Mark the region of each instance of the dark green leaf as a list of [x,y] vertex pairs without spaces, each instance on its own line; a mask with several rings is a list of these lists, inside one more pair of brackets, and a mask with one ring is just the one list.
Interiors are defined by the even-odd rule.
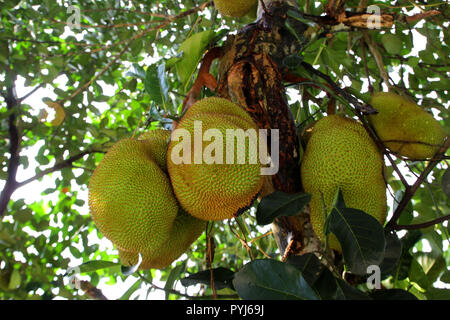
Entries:
[[400,259],[402,252],[402,245],[400,240],[399,240],[397,235],[393,232],[385,231],[386,245],[384,258],[380,266],[382,274],[389,274],[389,272],[393,270],[398,263]]
[[293,216],[299,214],[310,201],[311,199],[311,195],[302,193],[294,194],[289,194],[279,191],[277,191],[262,199],[258,206],[258,209],[256,215],[257,223],[260,225],[264,225],[272,223],[274,219],[280,216]]
[[242,299],[249,300],[318,300],[318,296],[305,280],[299,270],[292,265],[273,260],[255,260],[245,265],[240,271],[236,273],[233,283],[238,294]]
[[121,266],[120,265],[120,264],[109,261],[97,260],[93,261],[89,261],[82,264],[72,269],[78,273],[86,273],[95,271],[103,269],[108,269]]
[[177,266],[171,270],[171,271],[164,287],[166,300],[169,298],[170,290],[172,290],[176,280],[178,279],[181,273],[183,273],[186,267],[186,261],[183,262],[183,263]]
[[440,278],[440,282],[441,281],[445,283],[450,284],[450,270],[446,270],[442,275]]
[[147,69],[145,81],[145,88],[147,92],[150,96],[152,101],[154,101],[158,105],[162,106],[166,111],[166,103],[168,95],[169,88],[167,82],[165,74],[165,64],[163,63],[159,65],[152,65]]
[[389,54],[395,55],[400,53],[402,49],[402,39],[397,36],[396,35],[387,33],[388,34],[384,34],[381,38],[382,43],[386,50]]
[[297,268],[302,274],[306,281],[311,285],[315,284],[314,283],[320,275],[322,270],[325,268],[321,263],[317,257],[313,253],[309,253],[304,255],[298,256],[288,256],[287,263],[291,264]]
[[385,239],[383,227],[375,218],[360,210],[350,208],[340,209],[335,205],[327,219],[327,224],[330,230],[337,238],[340,243],[345,262],[350,272],[360,275],[367,274],[367,268],[372,265],[378,265],[382,262],[385,252]]
[[422,287],[423,289],[427,289],[429,287],[430,283],[429,279],[428,279],[426,274],[422,267],[417,260],[413,258],[412,260],[410,269],[409,274],[409,278],[411,281],[416,283]]
[[447,197],[449,197],[450,199],[450,168],[448,168],[442,177],[442,188]]
[[327,269],[323,268],[313,287],[322,299],[327,300],[370,300],[370,297],[358,289],[351,286],[347,283],[341,279],[334,277],[332,273]]
[[371,300],[371,299],[368,295],[356,288],[351,286],[346,282],[344,280],[335,278],[335,280],[337,287],[337,300]]
[[[217,268],[212,270],[215,288],[219,290],[226,288],[234,289],[232,282],[235,274],[235,272],[225,268]],[[205,270],[188,276],[188,277],[181,279],[181,284],[185,287],[198,284],[204,284],[210,286],[211,284],[211,270]]]
[[430,300],[450,300],[450,289],[433,288],[429,288],[426,293],[427,298]]

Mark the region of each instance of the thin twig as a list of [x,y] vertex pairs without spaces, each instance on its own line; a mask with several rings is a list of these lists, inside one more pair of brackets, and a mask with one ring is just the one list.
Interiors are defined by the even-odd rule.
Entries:
[[162,23],[157,26],[149,28],[139,33],[126,42],[125,46],[101,71],[90,80],[83,85],[79,88],[69,97],[60,102],[61,103],[72,99],[79,94],[85,90],[95,81],[100,77],[125,53],[134,41],[141,38],[147,34],[153,31],[158,30],[165,27],[176,20],[181,19],[187,16],[202,10],[211,5],[212,2],[208,2],[199,6],[186,11],[179,14],[175,16],[171,17]]
[[55,165],[54,166],[43,171],[38,173],[34,176],[21,182],[17,182],[16,185],[15,189],[17,189],[21,187],[34,181],[38,180],[51,173],[61,170],[61,169],[71,167],[73,163],[79,160],[85,156],[89,154],[96,153],[105,153],[104,151],[92,150],[86,150],[86,151],[71,157]]
[[43,82],[41,83],[30,91],[30,92],[26,94],[22,97],[18,99],[18,103],[20,104],[21,103],[33,94],[38,90],[43,87],[46,83]]
[[11,71],[8,66],[6,77],[9,77],[11,81],[11,85],[7,89],[7,93],[5,97],[8,111],[13,111],[8,118],[9,146],[9,151],[10,157],[8,165],[8,176],[4,187],[0,195],[0,219],[4,214],[12,195],[17,187],[17,182],[16,178],[17,172],[20,162],[20,145],[21,137],[16,123],[18,111],[12,109],[18,108],[19,104],[16,92],[15,82],[17,78],[17,75]]
[[376,45],[366,30],[362,30],[363,37],[365,42],[369,48],[376,63],[380,73],[381,78],[382,78],[389,89],[391,89],[391,86],[388,75],[383,62],[383,57],[376,47]]
[[[412,186],[407,186],[403,197],[396,209],[392,217],[388,223],[387,222],[386,228],[390,228],[395,229],[397,226],[397,222],[401,215],[403,211],[406,207],[423,182],[425,181],[428,176],[441,160],[434,160],[429,162],[427,166],[424,170],[420,176]],[[450,138],[447,139],[443,146],[440,148],[435,157],[439,158],[446,153],[450,146]]]
[[425,228],[450,220],[450,215],[446,215],[435,219],[434,220],[422,223],[409,225],[397,225],[397,224],[392,228],[395,230],[413,230]]

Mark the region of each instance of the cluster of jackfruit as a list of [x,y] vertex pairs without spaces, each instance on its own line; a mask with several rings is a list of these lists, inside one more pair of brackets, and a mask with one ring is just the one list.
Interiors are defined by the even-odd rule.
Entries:
[[[154,130],[143,135],[138,139],[125,139],[120,141],[111,148],[96,168],[89,184],[89,204],[93,220],[100,231],[117,246],[122,264],[134,266],[142,255],[141,269],[163,268],[169,265],[190,247],[204,229],[206,221],[231,219],[250,207],[262,187],[261,167],[259,163],[249,164],[250,152],[256,152],[251,147],[249,139],[245,139],[244,163],[237,161],[241,145],[235,135],[228,135],[228,131],[245,133],[251,130],[257,131],[257,127],[249,115],[239,106],[227,100],[219,98],[207,98],[194,104],[182,118],[172,136],[170,131],[162,130]],[[202,144],[208,132],[215,133],[215,140],[208,145]],[[228,152],[233,152],[231,163],[225,160]],[[184,134],[182,139],[175,139],[177,132]],[[196,144],[197,134],[200,139],[200,149]],[[179,159],[191,159],[185,162],[177,163]],[[207,160],[208,156],[212,157],[213,161]],[[223,155],[222,159],[218,158],[219,154]]]
[[104,157],[94,172],[89,185],[89,204],[93,220],[100,231],[118,247],[123,264],[128,265],[136,263],[140,253],[143,260],[140,266],[143,269],[166,267],[188,249],[191,244],[203,231],[205,223],[183,212],[175,198],[167,172],[166,161],[167,149],[171,131],[161,130],[154,130],[142,136],[139,140],[131,139],[124,139],[115,144]]
[[[231,219],[249,208],[262,190],[264,178],[258,152],[259,142],[258,127],[247,112],[239,106],[225,99],[212,97],[203,99],[192,105],[179,122],[176,131],[158,130],[151,131],[136,139],[125,139],[120,141],[109,150],[94,172],[89,185],[89,203],[93,219],[100,231],[117,246],[122,264],[135,265],[141,253],[142,258],[141,269],[162,268],[169,265],[188,249],[203,231],[206,221]],[[340,189],[347,207],[359,209],[376,218],[382,225],[385,221],[387,210],[383,155],[362,124],[345,116],[331,115],[318,120],[308,131],[307,145],[301,165],[301,177],[304,191],[311,194],[310,215],[314,231],[321,240],[326,240],[323,230],[326,217],[330,212],[336,192]],[[393,151],[414,159],[432,157],[445,139],[445,134],[437,121],[411,102],[392,94],[375,94],[371,102],[380,113],[370,117],[370,121],[381,140]],[[340,244],[332,234],[329,239],[330,248],[340,251]],[[250,138],[252,131],[257,139],[252,142]],[[256,161],[251,162],[252,153],[256,153]]]

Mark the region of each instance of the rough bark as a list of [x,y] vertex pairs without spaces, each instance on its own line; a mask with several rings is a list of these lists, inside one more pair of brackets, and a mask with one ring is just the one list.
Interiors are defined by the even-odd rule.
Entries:
[[[289,19],[289,24],[300,35],[308,29],[306,25],[287,16],[287,9],[297,9],[284,1],[266,1],[266,9],[270,14],[263,14],[261,19],[256,23],[249,25],[234,36],[230,36],[224,48],[224,53],[219,63],[218,95],[233,101],[246,109],[261,129],[279,129],[279,172],[267,180],[263,193],[268,194],[276,190],[291,193],[302,192],[299,162],[299,140],[294,120],[290,110],[283,83],[283,77],[287,74],[287,69],[283,67],[283,59],[302,50],[302,45],[285,26],[286,19]],[[290,254],[296,254],[317,251],[320,244],[312,231],[308,212],[303,212],[294,217],[278,217],[273,224],[274,236],[283,255],[289,244]]]

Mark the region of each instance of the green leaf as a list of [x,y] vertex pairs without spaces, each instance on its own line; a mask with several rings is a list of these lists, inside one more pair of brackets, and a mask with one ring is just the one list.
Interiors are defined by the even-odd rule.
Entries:
[[402,252],[402,246],[401,242],[396,234],[397,233],[386,231],[385,233],[386,245],[384,258],[380,266],[382,274],[389,274],[389,272],[393,270],[398,263],[400,259]]
[[450,198],[450,168],[448,168],[442,177],[442,182],[441,180],[442,188],[443,190],[446,195],[446,196]]
[[320,275],[314,283],[313,287],[322,299],[331,300],[370,300],[370,297],[358,289],[351,286],[347,283],[341,279],[336,278],[327,268],[323,268]]
[[402,39],[396,35],[387,33],[387,34],[382,35],[381,40],[382,43],[386,50],[389,54],[395,55],[400,53],[402,49]]
[[168,300],[170,292],[170,290],[172,290],[176,280],[178,279],[181,273],[185,271],[186,265],[186,261],[183,262],[183,263],[179,265],[172,269],[166,282],[164,287],[165,291],[165,296],[166,300]]
[[131,296],[136,290],[140,288],[142,281],[142,279],[137,279],[130,287],[119,299],[120,300],[129,300]]
[[446,263],[444,257],[436,251],[430,252],[421,252],[416,255],[416,258],[422,267],[430,284],[436,281],[441,273],[446,269]]
[[[327,218],[325,225],[337,238],[340,243],[346,265],[353,274],[363,275],[367,273],[367,268],[372,265],[378,265],[382,262],[385,252],[385,239],[383,227],[375,218],[360,210],[351,208],[344,208],[345,204],[337,202],[332,209],[330,214]],[[342,193],[339,189],[338,193]]]
[[429,288],[426,293],[427,298],[430,300],[450,300],[450,289],[433,288]]
[[148,68],[146,73],[145,84],[145,88],[151,99],[153,101],[158,105],[162,106],[167,111],[166,105],[166,101],[168,97],[168,93],[169,89],[165,75],[165,64],[163,63],[159,65],[153,65]]
[[303,193],[293,194],[289,194],[279,191],[273,193],[262,199],[258,206],[256,215],[257,223],[260,225],[266,225],[272,223],[274,219],[280,216],[293,216],[299,214],[310,201],[312,195]]
[[179,48],[179,52],[183,55],[175,65],[176,71],[184,89],[188,84],[196,70],[201,59],[204,54],[207,47],[211,41],[215,38],[216,34],[213,30],[209,30],[200,32],[193,35],[184,41]]
[[307,282],[312,286],[320,275],[322,271],[325,267],[321,263],[317,257],[313,253],[309,253],[304,255],[298,256],[288,256],[287,263],[291,264],[295,267],[300,271]]
[[145,71],[142,67],[137,64],[133,64],[133,69],[132,71],[128,71],[125,75],[126,76],[138,78],[144,80],[145,80],[146,76],[146,72]]
[[450,270],[446,270],[442,275],[440,278],[440,282],[441,281],[445,283],[450,284]]
[[15,220],[23,224],[30,221],[33,217],[32,211],[29,209],[23,209],[25,210],[21,210],[14,213],[14,220]]
[[[400,225],[409,225],[412,221],[414,217],[413,213],[414,211],[412,201],[409,201],[407,205],[403,210],[398,221],[399,226]],[[404,195],[404,191],[402,190],[398,190],[395,194],[395,198],[394,203],[393,210],[395,213],[395,211],[402,199]]]
[[337,287],[337,292],[336,296],[337,300],[371,300],[370,297],[363,292],[356,288],[349,285],[348,283],[341,279],[335,278],[335,280]]
[[[212,269],[213,279],[216,290],[220,290],[226,288],[234,289],[233,284],[233,280],[235,272],[225,268],[219,267],[221,268]],[[204,284],[210,286],[211,284],[211,270],[206,270],[196,273],[197,274],[192,274],[185,278],[181,279],[181,284],[186,287],[191,285]]]
[[233,283],[238,294],[242,299],[247,300],[318,300],[319,298],[303,277],[300,271],[292,265],[273,260],[266,259],[264,260],[255,260],[245,265],[240,271],[236,273]]
[[430,283],[425,272],[424,272],[423,268],[416,259],[413,258],[411,264],[409,273],[409,277],[411,281],[417,283],[421,288],[426,289],[429,287]]
[[120,267],[120,264],[109,261],[97,260],[93,261],[89,261],[82,264],[72,269],[78,273],[87,273],[103,269],[110,269],[115,267],[118,268]]
[[287,67],[290,70],[294,70],[298,68],[300,66],[304,59],[303,56],[299,55],[289,55],[283,59],[283,65]]
[[14,269],[11,274],[8,287],[9,290],[14,290],[20,287],[21,283],[21,277],[20,272],[18,269]]

